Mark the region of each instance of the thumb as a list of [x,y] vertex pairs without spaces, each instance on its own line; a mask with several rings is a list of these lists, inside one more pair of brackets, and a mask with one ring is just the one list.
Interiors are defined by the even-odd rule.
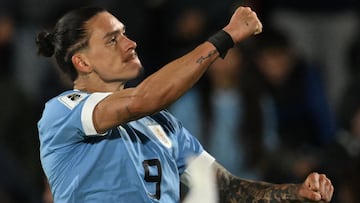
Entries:
[[320,193],[316,191],[314,191],[306,187],[301,187],[299,191],[299,196],[305,199],[315,201],[320,201],[322,198]]

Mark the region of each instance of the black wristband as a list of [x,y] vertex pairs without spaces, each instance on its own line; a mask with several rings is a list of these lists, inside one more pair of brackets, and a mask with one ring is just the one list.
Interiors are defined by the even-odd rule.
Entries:
[[208,41],[214,45],[219,53],[219,54],[221,58],[225,58],[227,52],[230,48],[234,47],[234,42],[232,38],[228,33],[223,30],[220,30],[215,34],[208,38]]

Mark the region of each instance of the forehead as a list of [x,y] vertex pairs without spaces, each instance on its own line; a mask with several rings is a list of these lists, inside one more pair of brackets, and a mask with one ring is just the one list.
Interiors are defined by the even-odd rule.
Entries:
[[107,33],[112,32],[118,30],[124,30],[124,25],[118,19],[108,12],[102,12],[96,15],[87,22],[87,28],[89,29],[90,33],[90,38],[103,38]]

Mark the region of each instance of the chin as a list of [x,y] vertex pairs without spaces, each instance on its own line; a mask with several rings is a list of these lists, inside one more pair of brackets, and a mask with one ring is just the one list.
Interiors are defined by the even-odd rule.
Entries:
[[139,76],[143,74],[144,70],[144,69],[139,59],[138,59],[135,61],[134,62],[133,66],[135,71],[137,72],[136,75],[137,76]]
[[131,67],[131,73],[132,71],[130,78],[133,79],[140,78],[145,75],[145,72],[143,67],[140,63],[138,64],[137,64]]
[[136,75],[135,73],[135,78],[140,78],[144,76],[145,75],[145,71],[143,66],[140,66],[138,69]]
[[143,67],[141,65],[140,68],[138,70],[137,74],[132,78],[126,81],[125,86],[126,88],[130,87],[134,87],[138,85],[144,78],[145,72]]
[[144,69],[138,57],[135,57],[131,60],[130,60],[123,64],[124,69],[123,69],[122,73],[124,78],[133,79],[140,77],[144,75]]
[[144,69],[141,62],[137,56],[132,62],[133,62],[134,70],[135,68],[137,72],[137,76],[136,74],[137,78],[138,76],[142,76],[144,73]]

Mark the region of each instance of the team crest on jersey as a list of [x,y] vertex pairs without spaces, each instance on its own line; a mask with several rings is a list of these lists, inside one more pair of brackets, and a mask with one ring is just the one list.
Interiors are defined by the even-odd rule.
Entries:
[[72,93],[59,97],[59,101],[69,108],[70,109],[72,109],[84,99],[87,94],[85,93]]
[[153,125],[148,125],[149,128],[158,139],[165,147],[170,148],[172,147],[172,143],[170,139],[169,139],[167,135],[161,126],[162,125],[155,124],[151,124]]

